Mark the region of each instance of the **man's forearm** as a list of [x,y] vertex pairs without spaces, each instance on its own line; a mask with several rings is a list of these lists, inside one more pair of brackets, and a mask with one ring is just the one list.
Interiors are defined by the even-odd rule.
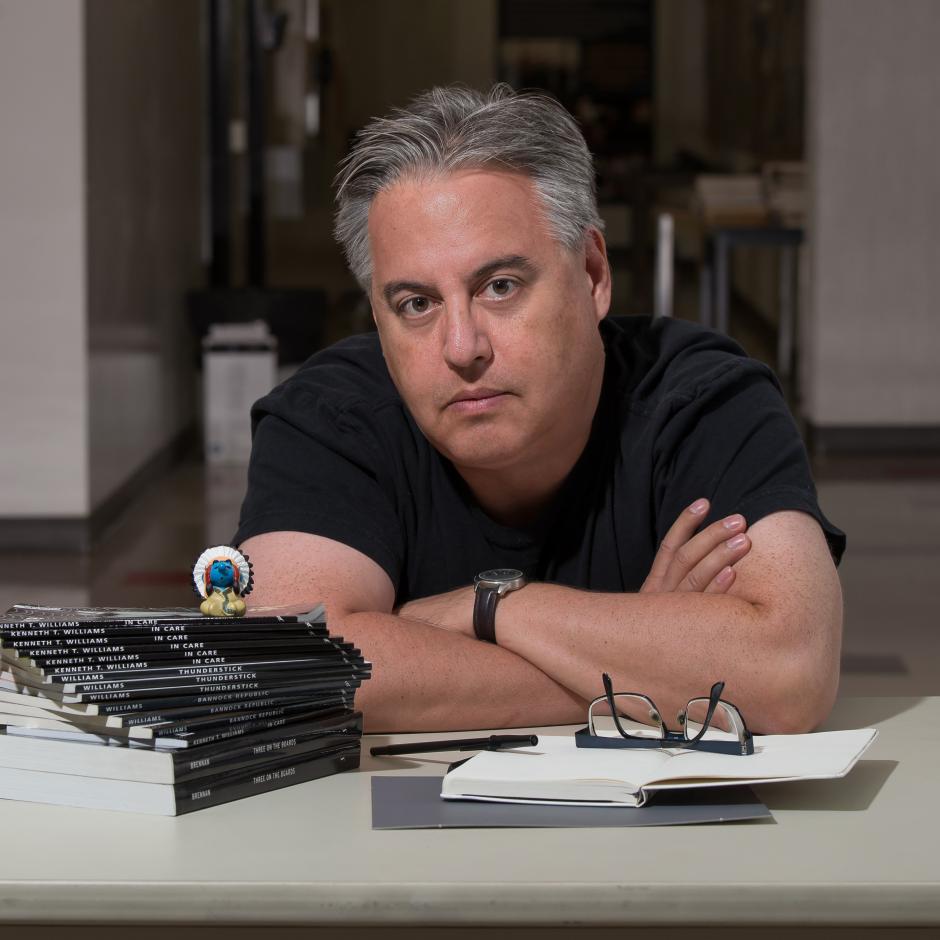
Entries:
[[355,643],[373,664],[373,676],[357,691],[356,704],[363,712],[367,731],[423,731],[517,727],[584,722],[587,704],[528,661],[508,650],[386,613],[354,613],[330,622],[332,631]]
[[721,679],[726,685],[723,696],[737,705],[753,730],[767,732],[808,730],[828,712],[836,690],[831,677],[837,676],[838,649],[827,648],[826,632],[809,623],[784,625],[766,609],[735,596],[699,594],[595,594],[549,584],[533,584],[501,601],[497,621],[498,644],[539,667],[561,684],[587,700],[602,693],[601,674],[608,671],[618,691],[644,692],[658,704],[667,723],[674,726],[677,712],[692,697],[708,694],[711,684]]
[[[735,577],[721,584],[715,576],[724,563],[719,522],[689,541],[681,536],[666,554],[666,542],[641,593],[595,593],[558,585],[533,583],[503,597],[496,608],[496,638],[500,646],[529,661],[585,701],[602,694],[601,673],[609,672],[618,691],[642,692],[653,698],[670,724],[689,698],[707,695],[712,683],[725,681],[724,697],[738,705],[752,730],[766,732],[806,731],[827,716],[837,691],[842,617],[841,588],[822,531],[813,518],[800,512],[783,512],[764,518],[751,528],[752,548],[734,567]],[[473,587],[407,603],[401,612],[449,631],[472,637]],[[691,582],[704,569],[698,590]]]

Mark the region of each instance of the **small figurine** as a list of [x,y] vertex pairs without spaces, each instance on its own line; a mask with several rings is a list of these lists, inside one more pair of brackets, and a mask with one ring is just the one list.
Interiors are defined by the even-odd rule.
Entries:
[[216,546],[207,549],[199,556],[193,570],[194,590],[203,598],[199,609],[204,615],[214,617],[226,616],[239,617],[245,614],[246,604],[243,598],[251,591],[253,580],[251,565],[246,556],[230,546]]

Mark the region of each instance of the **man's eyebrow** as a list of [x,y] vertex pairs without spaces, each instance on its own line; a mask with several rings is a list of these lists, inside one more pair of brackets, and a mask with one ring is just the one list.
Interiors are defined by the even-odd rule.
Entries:
[[430,293],[432,289],[429,285],[422,284],[418,282],[404,281],[395,281],[389,283],[383,288],[382,293],[387,305],[391,308],[393,299],[399,292],[409,292],[423,295]]
[[[509,269],[516,269],[530,276],[536,274],[538,269],[535,263],[525,256],[519,255],[507,255],[487,262],[472,273],[468,279],[468,283],[475,284],[500,270]],[[418,282],[401,280],[390,282],[381,290],[387,305],[391,308],[393,299],[399,293],[406,292],[425,295],[433,292],[433,288],[429,285]]]
[[531,276],[537,273],[537,267],[534,262],[522,255],[508,255],[488,262],[476,270],[471,276],[471,282],[477,282],[486,278],[497,271],[508,268],[519,270],[526,274]]

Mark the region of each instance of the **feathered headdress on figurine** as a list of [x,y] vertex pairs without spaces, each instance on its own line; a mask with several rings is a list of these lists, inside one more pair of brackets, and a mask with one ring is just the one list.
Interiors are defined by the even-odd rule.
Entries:
[[253,574],[251,565],[246,556],[231,546],[214,546],[206,549],[198,558],[193,569],[193,583],[195,592],[203,599],[199,609],[205,614],[211,616],[241,616],[245,611],[245,604],[241,599],[249,593],[253,585]]

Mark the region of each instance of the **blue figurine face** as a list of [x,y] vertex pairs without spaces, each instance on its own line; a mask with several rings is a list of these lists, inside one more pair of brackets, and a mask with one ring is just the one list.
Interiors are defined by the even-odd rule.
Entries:
[[236,582],[236,576],[234,566],[232,562],[228,560],[217,560],[212,563],[210,570],[210,582],[213,587],[223,589],[234,586]]

